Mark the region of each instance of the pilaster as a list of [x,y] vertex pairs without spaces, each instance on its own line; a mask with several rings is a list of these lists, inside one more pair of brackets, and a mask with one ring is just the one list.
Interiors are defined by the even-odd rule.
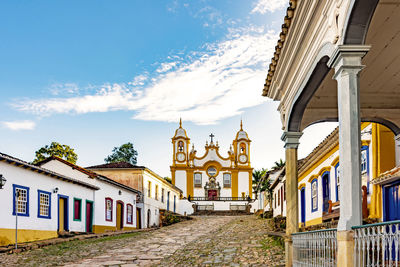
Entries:
[[395,139],[395,156],[396,166],[400,166],[400,134],[399,134],[394,137]]

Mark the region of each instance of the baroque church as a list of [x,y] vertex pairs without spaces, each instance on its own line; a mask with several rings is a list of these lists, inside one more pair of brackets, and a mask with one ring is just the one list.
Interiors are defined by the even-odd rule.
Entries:
[[252,200],[252,173],[253,169],[250,163],[250,147],[251,141],[243,127],[241,121],[240,128],[225,157],[220,154],[218,141],[214,142],[214,135],[210,134],[210,142],[206,141],[204,155],[198,155],[193,144],[190,148],[190,139],[182,125],[181,120],[179,126],[172,139],[173,151],[172,165],[170,167],[171,171],[172,183],[183,191],[183,197],[193,204],[194,210],[244,210],[249,209],[249,204]]

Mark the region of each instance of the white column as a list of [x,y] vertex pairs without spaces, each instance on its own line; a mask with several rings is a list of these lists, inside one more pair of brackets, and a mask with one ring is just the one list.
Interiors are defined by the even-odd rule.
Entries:
[[371,46],[347,45],[339,45],[329,63],[335,70],[334,79],[337,79],[338,93],[339,136],[340,180],[340,217],[337,229],[341,231],[351,230],[351,226],[362,225],[361,192],[360,148],[360,125],[359,76],[360,71],[365,67],[361,63],[361,59],[368,51]]
[[395,139],[395,154],[396,166],[400,166],[400,134],[399,134],[394,137]]

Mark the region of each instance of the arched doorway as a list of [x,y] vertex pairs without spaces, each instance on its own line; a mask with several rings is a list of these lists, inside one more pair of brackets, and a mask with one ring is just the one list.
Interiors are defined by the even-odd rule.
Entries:
[[116,224],[117,230],[122,230],[123,228],[123,206],[124,206],[122,201],[117,201],[117,207],[116,220]]
[[147,228],[150,228],[151,224],[150,226],[151,218],[151,211],[152,210],[148,209],[147,214]]

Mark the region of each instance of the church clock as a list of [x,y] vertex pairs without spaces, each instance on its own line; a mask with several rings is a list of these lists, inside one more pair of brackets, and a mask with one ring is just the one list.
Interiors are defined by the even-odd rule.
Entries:
[[240,155],[239,156],[239,162],[243,164],[246,163],[248,158],[247,159],[247,155],[243,154],[242,154]]
[[181,162],[185,161],[186,156],[184,155],[186,154],[179,152],[181,153],[177,153],[177,157],[176,155],[178,161]]

